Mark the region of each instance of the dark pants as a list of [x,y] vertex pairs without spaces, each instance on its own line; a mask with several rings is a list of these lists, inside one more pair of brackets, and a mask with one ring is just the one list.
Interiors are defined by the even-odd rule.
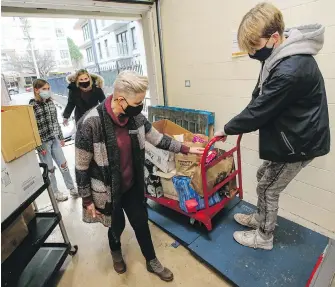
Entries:
[[135,232],[136,237],[140,247],[143,255],[147,261],[149,261],[156,258],[148,223],[148,216],[147,212],[146,207],[143,201],[143,197],[141,198],[135,188],[133,188],[126,192],[122,195],[120,204],[121,208],[114,211],[112,222],[112,226],[108,229],[108,234],[110,249],[113,251],[117,251],[121,250],[121,243],[120,241],[121,235],[125,227],[125,219],[124,212],[125,212],[131,225]]

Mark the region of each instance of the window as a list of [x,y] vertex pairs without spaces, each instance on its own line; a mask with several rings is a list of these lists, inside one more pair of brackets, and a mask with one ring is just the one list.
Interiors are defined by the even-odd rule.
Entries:
[[131,33],[133,48],[135,51],[137,48],[137,44],[136,40],[135,27],[134,27],[132,28],[131,29]]
[[93,62],[93,52],[92,47],[90,47],[86,49],[87,59],[88,62]]
[[89,27],[87,22],[83,27],[82,25],[82,28],[84,40],[86,40],[90,38]]
[[60,50],[60,53],[61,59],[68,59],[69,57],[69,52],[66,50]]
[[99,32],[98,27],[97,20],[94,20],[95,31],[97,35]]
[[61,63],[61,65],[67,66],[71,65],[70,64],[69,60],[62,60]]
[[108,39],[105,39],[104,42],[106,53],[107,57],[110,57],[109,49],[108,44]]
[[128,55],[128,51],[127,36],[127,31],[120,33],[116,35],[116,39],[117,43],[118,53],[120,56],[124,56]]
[[103,56],[101,47],[101,43],[99,43],[101,42],[97,43],[98,49],[98,51],[100,59],[103,59]]
[[56,34],[57,38],[63,38],[64,36],[64,29],[60,28],[57,28],[56,30]]

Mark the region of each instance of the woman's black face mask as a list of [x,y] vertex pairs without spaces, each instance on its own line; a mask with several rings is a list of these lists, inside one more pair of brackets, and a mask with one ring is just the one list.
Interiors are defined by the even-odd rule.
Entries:
[[269,58],[273,51],[274,47],[275,44],[273,44],[272,48],[269,48],[266,46],[268,42],[271,39],[269,39],[264,46],[264,47],[256,51],[253,55],[249,54],[249,56],[251,59],[255,59],[260,61],[263,62],[267,59]]
[[79,86],[83,88],[88,88],[90,85],[90,81],[85,81],[87,82],[79,82]]
[[137,106],[130,106],[126,99],[124,99],[127,104],[127,107],[125,108],[122,107],[123,110],[126,116],[130,117],[134,117],[138,115],[142,112],[143,108],[143,104],[141,104]]

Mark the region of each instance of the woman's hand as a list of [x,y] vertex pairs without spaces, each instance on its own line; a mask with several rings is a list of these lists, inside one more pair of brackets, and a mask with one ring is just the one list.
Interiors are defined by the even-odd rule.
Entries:
[[64,147],[65,146],[65,142],[66,141],[62,140],[60,142],[61,147]]
[[204,152],[205,148],[197,147],[190,147],[189,153],[192,154],[202,155]]
[[40,152],[44,157],[47,153],[47,150],[43,150]]
[[95,218],[98,216],[99,216],[103,215],[97,210],[96,209],[94,203],[92,203],[86,207],[89,213],[91,213],[92,217]]
[[63,124],[64,126],[68,126],[68,119],[64,118],[63,120]]

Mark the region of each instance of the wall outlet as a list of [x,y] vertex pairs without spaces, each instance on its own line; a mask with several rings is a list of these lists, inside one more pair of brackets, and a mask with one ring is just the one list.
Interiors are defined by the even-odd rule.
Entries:
[[190,80],[185,80],[185,87],[191,87],[191,84]]

